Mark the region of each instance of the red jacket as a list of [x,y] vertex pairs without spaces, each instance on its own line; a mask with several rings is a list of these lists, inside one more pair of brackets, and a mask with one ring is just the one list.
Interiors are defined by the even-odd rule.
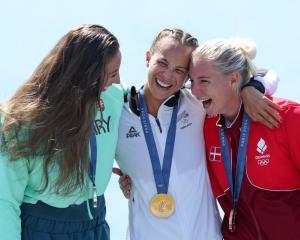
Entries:
[[[225,171],[223,157],[222,159],[219,137],[219,128],[222,123],[218,117],[206,118],[204,129],[208,169],[213,190],[225,214],[222,226],[222,232],[225,239],[260,240],[281,240],[285,239],[294,240],[300,240],[300,105],[287,100],[274,98],[273,100],[279,104],[285,110],[281,113],[283,121],[278,129],[270,129],[256,122],[251,122],[247,151],[246,166],[246,170],[243,181],[237,211],[237,217],[236,232],[231,234],[228,230],[228,218],[232,203],[232,199]],[[233,169],[235,169],[242,114],[241,110],[237,119],[231,128],[226,129],[226,134],[231,151]]]

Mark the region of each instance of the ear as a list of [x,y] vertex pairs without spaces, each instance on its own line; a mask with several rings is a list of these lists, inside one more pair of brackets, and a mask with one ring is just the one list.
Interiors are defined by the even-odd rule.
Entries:
[[151,58],[151,54],[150,51],[147,51],[146,54],[146,66],[148,67],[149,66],[149,62]]
[[230,84],[233,88],[238,89],[240,85],[241,81],[241,77],[239,72],[237,71],[233,71],[235,72],[230,73]]

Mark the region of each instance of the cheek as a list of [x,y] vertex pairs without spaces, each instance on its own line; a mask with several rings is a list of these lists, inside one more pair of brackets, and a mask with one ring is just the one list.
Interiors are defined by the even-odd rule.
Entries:
[[174,77],[176,80],[177,85],[183,86],[185,83],[187,79],[187,76],[182,74],[177,74],[175,73]]
[[191,90],[194,95],[197,96],[205,95],[205,94],[207,91],[207,87],[202,84],[202,85],[198,83],[193,82],[191,86]]
[[113,79],[109,77],[107,77],[105,83],[105,88],[107,88],[112,85],[113,81]]
[[191,91],[193,96],[195,96],[199,101],[201,99],[201,95],[199,91],[195,91],[192,87]]
[[220,108],[226,107],[231,98],[231,95],[227,88],[220,88],[216,89],[212,89],[211,96],[215,105],[216,106]]
[[112,81],[110,77],[107,77],[106,80],[106,86],[110,85]]

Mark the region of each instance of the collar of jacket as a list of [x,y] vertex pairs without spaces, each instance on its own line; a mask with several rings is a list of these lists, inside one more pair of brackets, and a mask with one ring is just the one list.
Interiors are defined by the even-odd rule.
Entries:
[[[129,102],[129,106],[132,111],[138,116],[140,116],[139,104],[137,100],[137,98],[138,92],[134,86],[132,86],[129,92],[125,95],[124,102]],[[179,91],[167,98],[162,104],[168,107],[174,107],[178,102],[180,95],[180,89]],[[143,89],[143,86],[142,87]]]

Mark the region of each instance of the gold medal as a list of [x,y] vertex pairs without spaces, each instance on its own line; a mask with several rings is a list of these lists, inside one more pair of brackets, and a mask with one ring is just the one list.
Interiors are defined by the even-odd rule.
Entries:
[[236,218],[237,212],[236,214],[236,209],[232,208],[234,209],[231,209],[229,217],[229,231],[231,232],[235,232],[236,228]]
[[171,216],[174,213],[175,207],[174,199],[169,195],[167,194],[158,194],[154,196],[153,196],[150,203],[150,207],[152,214],[159,218],[167,218]]

